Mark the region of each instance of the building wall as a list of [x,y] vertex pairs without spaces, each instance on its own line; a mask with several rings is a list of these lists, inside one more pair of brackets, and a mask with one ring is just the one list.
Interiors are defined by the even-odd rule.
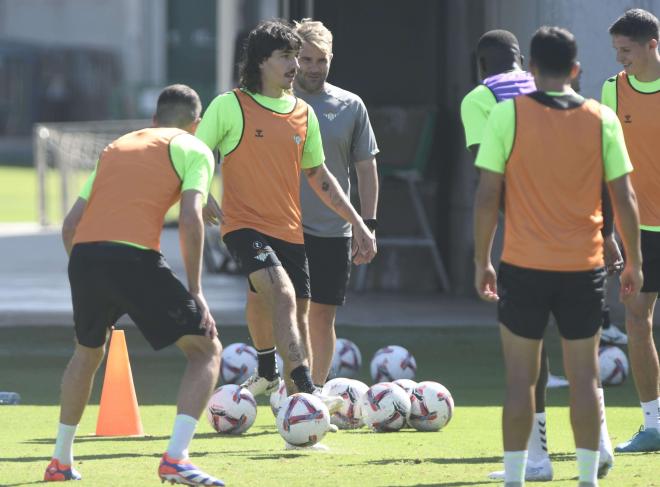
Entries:
[[159,0],[47,0],[0,0],[0,39],[6,39],[47,45],[106,49],[117,53],[121,60],[125,81],[130,84],[160,84],[165,78],[165,10],[166,2]]

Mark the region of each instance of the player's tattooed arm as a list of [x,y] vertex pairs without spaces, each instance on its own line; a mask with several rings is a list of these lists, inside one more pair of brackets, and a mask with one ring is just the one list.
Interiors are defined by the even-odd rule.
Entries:
[[361,220],[359,216],[353,207],[334,176],[330,173],[324,163],[320,165],[309,169],[305,169],[304,172],[311,187],[322,201],[330,208],[347,221],[355,225],[357,221]]
[[353,225],[353,237],[356,246],[353,252],[355,264],[361,264],[370,262],[377,253],[375,238],[372,232],[367,228],[334,176],[328,170],[324,163],[319,166],[304,170],[306,176],[310,186],[324,203],[330,208],[347,221]]

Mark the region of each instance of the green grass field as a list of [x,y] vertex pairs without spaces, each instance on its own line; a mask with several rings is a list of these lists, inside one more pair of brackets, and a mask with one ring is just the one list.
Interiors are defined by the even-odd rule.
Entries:
[[[431,379],[442,382],[452,391],[456,404],[455,416],[447,427],[439,433],[419,433],[408,429],[398,433],[376,434],[364,429],[327,435],[323,442],[332,449],[329,453],[285,452],[271,413],[263,397],[255,425],[241,437],[220,437],[202,419],[190,452],[199,466],[224,479],[229,486],[459,486],[500,485],[485,478],[488,472],[501,467],[500,405],[502,400],[503,376],[498,338],[495,328],[435,329],[422,328],[394,329],[341,327],[337,335],[353,339],[360,347],[366,363],[377,348],[391,343],[406,346],[417,356],[418,380]],[[0,328],[0,389],[21,392],[23,406],[0,406],[0,485],[12,486],[38,484],[52,452],[58,416],[59,379],[73,347],[72,329],[61,327]],[[98,438],[94,436],[103,369],[97,378],[90,406],[85,413],[74,450],[77,466],[88,486],[142,486],[160,484],[155,473],[159,457],[166,447],[175,410],[174,403],[184,360],[175,349],[154,353],[134,328],[127,329],[127,339],[135,384],[146,436],[142,438]],[[574,449],[568,419],[566,390],[548,391],[549,443],[557,486],[575,485]],[[625,440],[639,427],[641,416],[631,380],[621,386],[606,389],[608,423],[614,443]],[[660,458],[657,454],[617,455],[615,467],[601,485],[622,486],[660,486]],[[230,327],[219,330],[224,344],[248,340],[246,328]],[[558,339],[552,334],[548,341],[554,373],[561,373]],[[364,363],[361,379],[367,382],[367,367]]]

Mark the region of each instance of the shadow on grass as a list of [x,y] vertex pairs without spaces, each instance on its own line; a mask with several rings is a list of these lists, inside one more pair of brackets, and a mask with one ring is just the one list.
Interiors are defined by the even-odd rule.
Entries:
[[[75,460],[77,462],[88,460],[104,460],[130,458],[142,457],[147,458],[154,458],[157,462],[162,457],[162,451],[151,453],[140,453],[132,451],[123,453],[111,453],[105,454],[101,453],[92,455],[76,455]],[[221,450],[215,451],[193,451],[191,458],[193,461],[198,458],[211,455],[226,456],[245,456],[248,454],[258,454],[264,450],[253,449],[251,450],[225,451]],[[10,463],[27,463],[40,461],[44,461],[44,467],[51,460],[51,456],[36,456],[32,457],[22,456],[20,457],[0,457],[0,464],[5,462]]]
[[[170,435],[155,436],[151,435],[126,437],[100,436],[91,435],[87,436],[79,436],[75,438],[75,443],[104,442],[141,442],[169,440]],[[267,435],[273,433],[270,431],[259,431],[261,432],[247,433],[239,435],[226,435],[215,433],[204,433],[196,434],[194,438],[197,439],[229,438],[233,441],[242,439],[245,440],[259,436]],[[55,438],[37,438],[21,442],[24,444],[55,444]]]
[[498,463],[502,461],[502,456],[492,456],[490,457],[481,457],[445,458],[423,458],[400,460],[402,459],[387,459],[371,460],[363,462],[350,464],[344,464],[341,466],[358,466],[367,464],[370,465],[410,465],[427,463],[431,463],[443,465],[458,464],[477,464]]

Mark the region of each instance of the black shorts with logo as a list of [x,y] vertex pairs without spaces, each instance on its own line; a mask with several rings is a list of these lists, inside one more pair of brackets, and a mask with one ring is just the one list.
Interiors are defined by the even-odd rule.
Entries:
[[655,293],[660,292],[660,232],[641,230],[640,234],[641,244],[641,251],[643,260],[642,269],[644,280],[643,286],[641,292]]
[[351,237],[320,237],[304,234],[305,248],[309,264],[311,288],[311,300],[319,304],[336,305],[344,305],[345,297],[351,269]]
[[184,335],[204,335],[204,330],[199,327],[202,318],[196,303],[182,283],[178,280],[161,254],[152,250],[144,250],[123,244],[110,242],[79,243],[73,247],[69,261],[68,270],[72,296],[76,336],[81,345],[93,348],[101,347],[105,342],[108,329],[124,314],[128,314],[154,349],[158,350],[174,343]]
[[302,299],[310,297],[310,286],[309,269],[304,244],[296,244],[269,236],[247,227],[224,234],[223,240],[233,258],[237,263],[242,273],[247,276],[251,291],[256,292],[248,276],[259,270],[275,266],[282,266],[291,280],[296,293],[296,297]]
[[570,272],[547,271],[524,268],[501,262],[498,275],[498,320],[516,335],[531,339],[542,339],[551,312],[554,316],[560,333],[563,338],[571,340],[593,337],[601,327],[603,319],[602,311],[606,273],[604,267],[588,271]]

